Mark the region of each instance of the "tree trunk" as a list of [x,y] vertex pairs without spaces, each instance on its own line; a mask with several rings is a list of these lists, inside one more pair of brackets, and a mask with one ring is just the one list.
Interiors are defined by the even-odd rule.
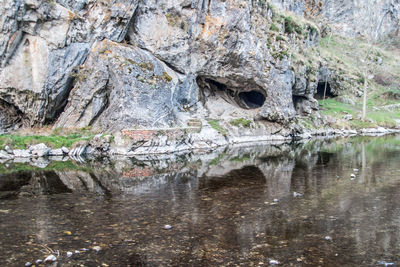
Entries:
[[364,82],[363,95],[363,99],[362,116],[362,120],[365,121],[366,117],[367,95],[367,81],[368,77],[367,76],[367,71],[365,71],[364,76]]

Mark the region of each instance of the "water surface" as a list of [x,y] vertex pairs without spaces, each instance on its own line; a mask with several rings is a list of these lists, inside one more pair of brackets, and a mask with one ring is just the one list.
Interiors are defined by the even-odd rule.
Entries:
[[[0,166],[0,261],[2,266],[20,266],[43,258],[51,252],[59,253],[57,266],[267,266],[276,261],[283,266],[375,266],[393,263],[397,267],[400,262],[400,136],[389,136],[377,138],[363,137],[312,141],[307,143],[228,148],[209,153],[166,156],[161,158],[89,160],[85,163],[68,162],[32,162],[28,164],[7,162]],[[80,251],[68,259],[66,252]],[[172,229],[163,229],[169,224]]]

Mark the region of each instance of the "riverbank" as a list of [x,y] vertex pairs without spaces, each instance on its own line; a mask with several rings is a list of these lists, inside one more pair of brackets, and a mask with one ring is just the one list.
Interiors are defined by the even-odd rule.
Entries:
[[328,128],[330,129],[301,130],[292,128],[280,128],[276,134],[258,134],[253,130],[253,135],[248,135],[248,132],[234,132],[230,130],[222,131],[222,126],[216,127],[212,124],[201,127],[157,129],[125,130],[112,135],[102,134],[95,134],[88,131],[66,135],[49,135],[45,136],[39,135],[0,135],[0,163],[5,163],[9,161],[14,161],[20,163],[28,163],[39,158],[46,158],[57,161],[64,161],[70,159],[77,161],[83,161],[84,157],[115,156],[140,157],[177,153],[183,153],[191,151],[211,151],[219,147],[234,145],[241,145],[273,144],[279,145],[293,141],[307,140],[318,137],[330,138],[363,135],[382,135],[400,132],[400,129],[390,129],[382,127],[353,130]]

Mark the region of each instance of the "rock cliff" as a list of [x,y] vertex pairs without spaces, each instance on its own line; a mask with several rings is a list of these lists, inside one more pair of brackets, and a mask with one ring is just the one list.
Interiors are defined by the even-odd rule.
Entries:
[[[291,134],[296,114],[309,114],[318,109],[317,97],[319,81],[329,82],[329,94],[338,95],[343,88],[357,89],[356,79],[334,79],[335,71],[329,67],[329,60],[320,56],[318,46],[319,39],[333,30],[349,36],[362,35],[373,40],[377,21],[383,25],[378,38],[398,35],[400,0],[355,1],[331,0],[268,1],[260,0],[176,0],[172,1],[140,0],[78,0],[5,0],[0,9],[1,18],[0,51],[0,132],[17,130],[22,127],[52,125],[56,127],[81,127],[90,126],[101,131],[117,133],[125,129],[187,127],[195,124],[204,126],[216,120],[233,136],[246,136],[259,135],[266,131],[270,134],[286,131],[285,135]],[[216,135],[228,135],[217,128]]]

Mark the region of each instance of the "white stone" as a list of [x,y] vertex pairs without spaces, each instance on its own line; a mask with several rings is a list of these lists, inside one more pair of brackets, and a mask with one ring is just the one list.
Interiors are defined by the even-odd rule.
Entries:
[[296,197],[301,197],[304,195],[302,194],[297,192],[293,192],[293,196]]
[[12,158],[11,155],[9,155],[6,151],[2,150],[0,150],[0,159],[10,159]]
[[70,150],[66,147],[63,146],[61,149],[65,154],[68,154]]
[[41,144],[34,145],[29,147],[29,149],[34,156],[41,157],[47,156],[50,150],[45,144],[41,143]]
[[16,149],[12,151],[14,152],[13,153],[15,157],[20,158],[27,158],[31,157],[31,154],[29,150]]
[[44,143],[40,143],[40,144],[33,145],[29,147],[29,150],[32,151],[37,150],[41,150],[48,149],[48,148]]
[[269,264],[273,265],[277,265],[281,263],[280,262],[276,260],[271,259],[269,262]]
[[52,255],[48,255],[50,256],[46,257],[44,261],[45,263],[49,263],[57,261],[57,260],[56,256]]
[[4,149],[7,153],[11,154],[12,152],[11,148],[7,145],[4,147]]
[[48,155],[53,156],[60,156],[64,155],[64,150],[63,152],[62,148],[58,148],[60,149],[51,149],[48,154]]

